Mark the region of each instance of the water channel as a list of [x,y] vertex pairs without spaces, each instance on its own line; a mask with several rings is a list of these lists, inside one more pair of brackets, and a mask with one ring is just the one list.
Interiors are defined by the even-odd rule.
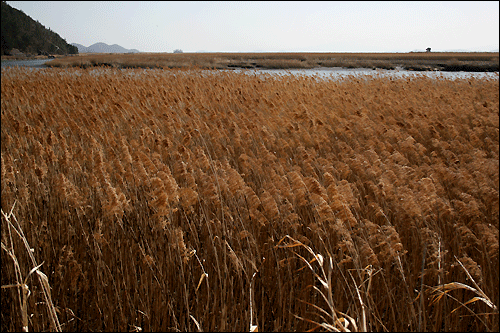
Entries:
[[31,60],[1,60],[1,68],[8,67],[12,67],[16,66],[23,67],[44,68],[46,68],[45,63],[46,62],[54,59],[33,59]]

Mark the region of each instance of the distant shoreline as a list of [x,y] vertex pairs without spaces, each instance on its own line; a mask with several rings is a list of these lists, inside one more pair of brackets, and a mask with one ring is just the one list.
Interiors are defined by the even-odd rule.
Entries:
[[[26,55],[2,55],[1,58],[2,62],[4,60],[32,60],[47,59],[51,59],[50,56],[44,55],[38,55],[34,56]],[[74,56],[76,55],[51,55],[54,59]]]

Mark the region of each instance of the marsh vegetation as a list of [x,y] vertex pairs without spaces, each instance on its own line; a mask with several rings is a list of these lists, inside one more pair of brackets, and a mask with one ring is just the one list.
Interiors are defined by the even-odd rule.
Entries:
[[107,67],[95,76],[90,68],[2,69],[1,92],[2,127],[1,132],[2,283],[1,330],[128,331],[304,331],[308,330],[395,331],[498,331],[499,327],[499,83],[498,78],[434,79],[422,76],[390,78],[368,76],[326,80],[311,76],[252,75],[229,71],[116,69]]
[[414,53],[172,53],[106,54],[86,54],[56,59],[47,63],[48,66],[59,67],[87,67],[104,65],[120,68],[182,68],[195,67],[209,69],[250,68],[263,69],[290,69],[299,68],[303,69],[323,67],[368,68],[393,69],[399,68],[409,70],[478,71],[499,71],[499,53],[474,53],[470,52],[458,53],[449,52],[437,53]]

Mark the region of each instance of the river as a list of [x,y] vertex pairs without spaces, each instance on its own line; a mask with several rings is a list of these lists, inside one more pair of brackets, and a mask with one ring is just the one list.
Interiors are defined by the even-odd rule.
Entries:
[[46,62],[54,59],[33,59],[31,60],[1,60],[1,66],[2,68],[7,67],[11,67],[16,66],[23,67],[44,68],[46,68],[45,63]]
[[396,78],[412,76],[425,76],[438,79],[438,78],[445,79],[479,78],[499,78],[499,72],[458,72],[436,71],[410,71],[401,69],[389,70],[381,69],[353,68],[343,68],[336,67],[332,68],[295,69],[286,70],[274,69],[243,70],[249,74],[256,73],[267,73],[280,76],[285,75],[299,75],[312,76],[314,75],[323,78],[339,79],[340,78],[350,76],[362,76],[366,75],[386,77],[387,76]]

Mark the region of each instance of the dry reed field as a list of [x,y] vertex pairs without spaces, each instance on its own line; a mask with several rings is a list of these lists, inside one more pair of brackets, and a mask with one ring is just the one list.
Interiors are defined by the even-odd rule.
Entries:
[[121,70],[109,67],[56,69],[2,68],[1,97],[2,331],[365,331],[499,331],[499,79],[433,79],[422,76],[399,78],[372,76],[328,80],[313,76],[257,74],[211,70]]

